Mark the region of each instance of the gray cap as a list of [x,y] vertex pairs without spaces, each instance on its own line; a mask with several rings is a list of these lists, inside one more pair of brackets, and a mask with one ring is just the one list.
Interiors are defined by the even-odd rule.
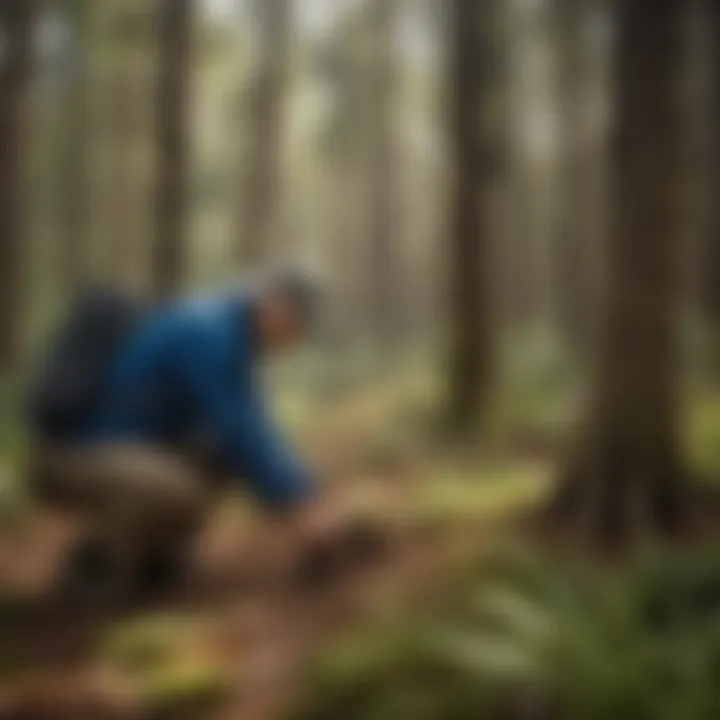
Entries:
[[322,283],[319,277],[305,268],[291,267],[285,267],[271,272],[260,282],[258,295],[274,294],[288,298],[297,310],[305,326],[309,329],[313,329],[318,323],[322,302]]

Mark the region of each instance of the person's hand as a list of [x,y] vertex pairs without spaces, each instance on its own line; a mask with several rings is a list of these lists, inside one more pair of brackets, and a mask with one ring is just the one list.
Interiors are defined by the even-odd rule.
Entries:
[[298,510],[292,517],[289,524],[291,533],[294,537],[295,542],[301,547],[331,540],[334,536],[340,532],[345,523],[345,514],[326,500],[318,500]]
[[323,502],[304,509],[293,518],[293,535],[297,544],[298,554],[297,580],[302,588],[315,589],[334,582],[348,571],[356,570],[382,557],[387,549],[386,538],[379,526],[371,520],[354,517],[339,506],[328,502]]

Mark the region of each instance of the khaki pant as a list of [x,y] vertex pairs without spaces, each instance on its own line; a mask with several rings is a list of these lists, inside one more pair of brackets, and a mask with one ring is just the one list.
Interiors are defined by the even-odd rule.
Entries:
[[31,459],[30,480],[35,496],[42,501],[74,511],[80,511],[90,522],[96,533],[129,551],[188,541],[199,529],[213,499],[212,485],[199,466],[179,457],[154,448],[119,445],[109,445],[86,448],[69,448],[47,447],[37,449]]

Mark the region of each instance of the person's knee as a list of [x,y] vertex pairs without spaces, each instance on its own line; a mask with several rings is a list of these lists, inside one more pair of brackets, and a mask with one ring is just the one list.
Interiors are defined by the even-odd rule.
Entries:
[[146,498],[144,513],[151,527],[156,527],[159,531],[163,530],[180,533],[189,533],[194,531],[201,525],[208,508],[207,498],[200,485],[188,477],[179,482],[172,483],[164,487],[159,487]]
[[90,494],[90,490],[85,488],[81,478],[76,477],[77,473],[74,466],[67,453],[57,450],[34,448],[26,459],[24,465],[23,474],[29,495],[35,502],[52,507],[78,509],[86,500],[86,496]]

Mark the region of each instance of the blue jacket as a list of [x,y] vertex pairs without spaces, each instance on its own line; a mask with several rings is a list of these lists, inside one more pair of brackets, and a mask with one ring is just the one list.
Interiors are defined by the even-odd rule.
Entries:
[[150,317],[131,335],[114,365],[104,401],[98,410],[88,434],[93,442],[116,441],[136,442],[174,448],[193,438],[203,438],[230,474],[248,481],[261,500],[272,506],[285,506],[304,500],[312,493],[312,483],[307,473],[278,436],[268,417],[261,398],[255,368],[255,353],[249,301],[236,296],[225,295],[181,302],[169,306]]

